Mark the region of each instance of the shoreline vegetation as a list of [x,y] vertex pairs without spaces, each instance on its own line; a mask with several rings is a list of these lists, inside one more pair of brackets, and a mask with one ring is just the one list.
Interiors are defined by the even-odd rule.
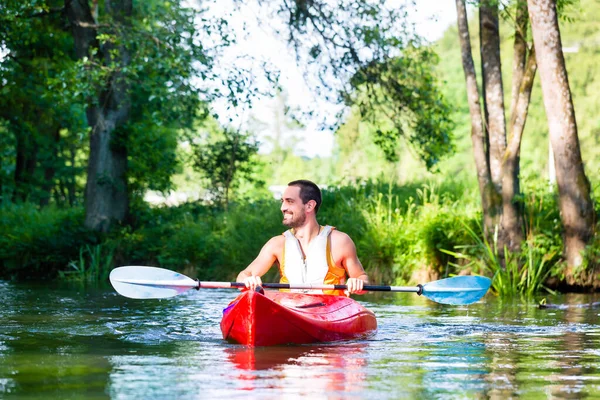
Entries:
[[[562,231],[555,188],[542,181],[526,181],[522,203],[526,220],[522,252],[508,258],[503,266],[494,243],[483,241],[477,188],[461,181],[428,182],[399,185],[372,180],[356,184],[329,188],[323,191],[324,206],[319,214],[319,223],[332,225],[350,235],[355,241],[360,259],[375,284],[416,284],[456,275],[477,274],[494,277],[492,290],[500,296],[531,295],[544,292],[588,292],[600,289],[600,239],[597,234],[585,251],[583,266],[574,274],[575,282],[565,281],[565,264],[562,258]],[[227,207],[191,202],[169,207],[153,207],[141,202],[132,208],[129,223],[103,234],[84,229],[84,207],[65,208],[47,207],[42,209],[32,204],[3,204],[0,220],[2,234],[0,238],[0,278],[10,280],[55,279],[95,283],[106,282],[111,268],[124,265],[145,265],[173,269],[203,280],[230,280],[254,258],[268,238],[283,232],[278,201],[262,193],[259,197],[238,200]],[[278,280],[277,269],[273,268],[265,280]]]
[[[545,7],[528,7],[525,1],[478,2],[473,10],[464,0],[456,1],[457,23],[433,44],[415,34],[406,9],[369,1],[257,3],[256,22],[271,21],[273,38],[284,41],[307,76],[311,97],[287,92],[279,69],[267,62],[245,67],[253,56],[229,64],[222,58],[241,32],[232,29],[244,6],[218,14],[218,9],[190,7],[186,2],[116,2],[115,6],[53,1],[12,2],[3,9],[0,55],[0,279],[17,281],[54,279],[94,284],[105,282],[113,266],[144,265],[173,269],[204,280],[230,280],[255,257],[267,239],[284,231],[278,201],[268,187],[304,178],[324,185],[324,206],[317,219],[349,234],[373,283],[409,285],[462,274],[480,274],[494,278],[492,290],[502,297],[548,292],[585,292],[600,290],[600,205],[593,201],[600,197],[600,104],[598,2],[544,0]],[[307,157],[299,145],[316,122],[320,134],[335,133],[331,156]],[[150,205],[143,197],[153,193],[197,193],[178,204]],[[270,97],[272,102],[267,113],[255,110],[255,100]],[[344,107],[335,116],[319,103],[322,99]],[[276,268],[264,280],[278,280]],[[295,100],[314,98],[303,106]]]

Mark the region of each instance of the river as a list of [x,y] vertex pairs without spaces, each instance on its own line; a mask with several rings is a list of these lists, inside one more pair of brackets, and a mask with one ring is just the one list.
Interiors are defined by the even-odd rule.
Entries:
[[577,306],[599,300],[591,295],[546,296],[551,303],[572,305],[563,309],[539,309],[535,303],[540,299],[504,301],[488,294],[482,301],[469,306],[448,306],[437,304],[413,294],[371,294],[357,298],[377,315],[379,328],[376,334],[366,340],[331,344],[269,347],[254,349],[222,341],[219,326],[222,309],[238,294],[233,290],[194,290],[167,300],[131,300],[118,295],[112,289],[67,285],[16,284],[0,281],[0,398],[68,398],[155,399],[248,398],[396,399],[437,398],[600,398],[600,308]]

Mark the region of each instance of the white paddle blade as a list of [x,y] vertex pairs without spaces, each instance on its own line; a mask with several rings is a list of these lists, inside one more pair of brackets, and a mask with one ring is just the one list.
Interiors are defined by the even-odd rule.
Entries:
[[140,266],[126,266],[116,268],[111,271],[109,279],[115,290],[120,294],[126,297],[137,299],[156,299],[173,297],[190,289],[198,287],[198,282],[188,277],[177,272],[159,268]]

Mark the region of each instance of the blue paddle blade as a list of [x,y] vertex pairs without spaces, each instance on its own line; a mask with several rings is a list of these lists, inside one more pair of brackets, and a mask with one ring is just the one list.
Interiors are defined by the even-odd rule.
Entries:
[[423,289],[422,294],[433,301],[444,304],[457,305],[464,305],[473,303],[481,299],[487,292],[492,282],[489,278],[480,276],[459,276],[426,283],[422,285]]

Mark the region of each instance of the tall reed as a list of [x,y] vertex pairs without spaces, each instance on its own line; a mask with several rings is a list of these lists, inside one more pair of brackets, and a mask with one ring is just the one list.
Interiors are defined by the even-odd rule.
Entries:
[[59,278],[63,280],[85,282],[102,282],[107,280],[110,272],[113,268],[113,262],[114,248],[109,243],[96,245],[84,245],[79,250],[79,256],[78,260],[69,262],[66,270],[62,270],[58,272]]

